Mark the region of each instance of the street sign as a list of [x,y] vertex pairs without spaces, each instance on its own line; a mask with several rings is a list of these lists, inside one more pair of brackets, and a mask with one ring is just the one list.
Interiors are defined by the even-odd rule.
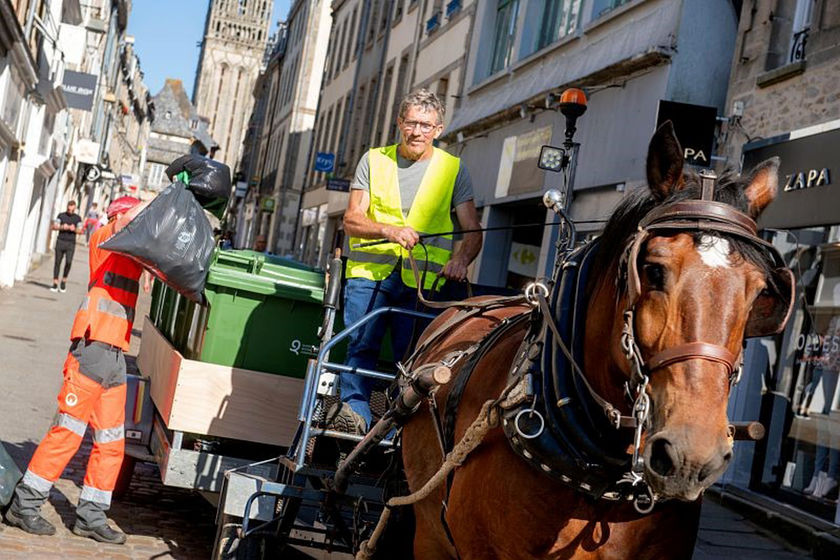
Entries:
[[244,181],[238,181],[235,186],[235,197],[245,197],[247,193],[248,183]]
[[656,128],[666,121],[671,119],[678,141],[683,149],[685,161],[690,164],[705,167],[710,167],[712,162],[711,158],[715,133],[717,113],[717,107],[704,106],[670,101],[660,100],[657,115]]
[[333,172],[334,168],[335,160],[335,155],[332,153],[317,152],[315,159],[314,170],[320,172],[327,172],[325,173]]
[[327,180],[326,189],[330,191],[349,192],[350,190],[350,181],[345,179],[340,179],[335,178]]
[[98,181],[101,177],[101,172],[100,168],[96,165],[91,165],[88,169],[85,175],[86,180],[91,181],[89,182],[94,182]]

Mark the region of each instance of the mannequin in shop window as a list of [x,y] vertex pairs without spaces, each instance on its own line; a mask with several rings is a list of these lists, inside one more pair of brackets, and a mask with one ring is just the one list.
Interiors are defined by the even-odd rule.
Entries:
[[837,495],[838,481],[840,477],[840,424],[830,418],[840,375],[840,315],[835,315],[830,321],[829,326],[822,341],[822,354],[815,368],[811,384],[811,392],[821,392],[823,399],[823,406],[819,413],[810,416],[816,421],[817,441],[813,476],[809,485],[804,489],[804,493],[822,499]]

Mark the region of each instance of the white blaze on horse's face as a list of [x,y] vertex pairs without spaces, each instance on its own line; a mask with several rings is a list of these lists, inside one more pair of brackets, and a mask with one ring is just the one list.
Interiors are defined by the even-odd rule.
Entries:
[[697,246],[697,250],[704,264],[712,268],[727,268],[731,265],[729,258],[731,250],[730,244],[728,240],[717,236],[707,235],[702,235]]

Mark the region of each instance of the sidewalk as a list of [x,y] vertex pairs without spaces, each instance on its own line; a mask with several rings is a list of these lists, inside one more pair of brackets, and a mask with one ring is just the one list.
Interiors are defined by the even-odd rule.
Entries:
[[[215,510],[202,498],[194,493],[163,487],[156,466],[138,463],[129,491],[123,498],[114,500],[109,515],[113,524],[130,535],[123,546],[102,544],[70,533],[90,448],[90,431],[88,436],[54,488],[43,513],[58,529],[57,535],[50,537],[33,536],[4,524],[0,530],[0,558],[7,559],[167,559],[205,559],[209,557],[215,533],[214,518]],[[51,423],[56,407],[56,397],[62,382],[62,367],[69,345],[69,334],[74,315],[87,289],[88,265],[88,248],[79,243],[76,249],[66,293],[51,293],[52,258],[46,258],[25,280],[9,290],[0,290],[0,384],[4,388],[0,417],[0,439],[21,469],[25,469],[34,450]],[[130,354],[135,356],[139,348],[142,321],[134,329]],[[136,316],[143,318],[149,307],[149,297],[141,293]]]

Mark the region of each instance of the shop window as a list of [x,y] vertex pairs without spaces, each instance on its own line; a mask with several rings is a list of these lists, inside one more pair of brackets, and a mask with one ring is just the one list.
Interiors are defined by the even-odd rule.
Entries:
[[518,0],[498,0],[497,4],[494,31],[492,57],[490,69],[490,74],[493,74],[509,66],[511,54],[516,32],[516,24],[519,2]]
[[767,442],[759,488],[786,502],[837,524],[840,519],[840,507],[837,502],[840,476],[840,323],[840,232],[836,226],[832,228],[810,228],[791,232],[795,239],[789,252],[801,295],[800,304],[791,316],[787,334],[778,350],[779,361],[774,372],[763,381],[765,388],[762,408],[773,413],[761,419],[772,428],[781,427],[781,440]]

